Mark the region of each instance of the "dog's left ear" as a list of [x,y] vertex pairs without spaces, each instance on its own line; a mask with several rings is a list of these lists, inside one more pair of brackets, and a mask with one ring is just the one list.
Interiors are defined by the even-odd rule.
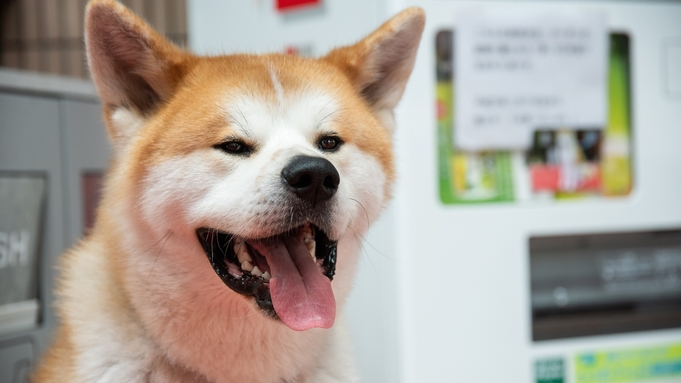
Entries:
[[425,24],[425,12],[416,6],[403,11],[388,21],[368,36],[352,46],[338,48],[330,52],[324,59],[341,69],[348,76],[359,93],[369,104],[386,127],[392,131],[394,127],[394,108],[400,100],[413,67],[418,47]]

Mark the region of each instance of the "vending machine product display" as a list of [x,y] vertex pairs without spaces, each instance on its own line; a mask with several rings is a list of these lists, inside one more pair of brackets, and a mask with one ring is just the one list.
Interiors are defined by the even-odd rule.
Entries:
[[[629,74],[629,38],[626,34],[616,33],[610,35],[608,90],[608,122],[604,129],[576,130],[561,128],[535,130],[532,139],[532,146],[523,152],[499,151],[459,151],[454,144],[454,88],[455,74],[453,60],[454,42],[452,30],[440,30],[435,37],[435,67],[436,83],[435,94],[438,136],[438,158],[440,199],[446,204],[497,202],[536,199],[572,199],[576,198],[626,196],[632,188],[630,99]],[[520,166],[514,167],[513,156],[519,157]]]

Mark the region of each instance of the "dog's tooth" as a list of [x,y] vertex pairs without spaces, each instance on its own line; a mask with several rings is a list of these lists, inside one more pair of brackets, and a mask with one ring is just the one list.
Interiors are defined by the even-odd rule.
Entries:
[[250,271],[252,275],[259,277],[263,275],[262,271],[257,267],[259,266],[254,266],[252,270]]
[[251,272],[254,268],[254,265],[248,260],[245,261],[241,263],[241,267],[243,270]]
[[245,245],[244,248],[244,249],[238,256],[239,262],[244,262],[246,261],[251,262],[253,261],[249,253],[248,254],[248,250],[245,249]]
[[313,259],[315,258],[316,248],[316,243],[313,241],[310,242],[305,244]]
[[312,229],[308,222],[308,224],[301,229],[301,231],[302,237],[304,241],[312,238]]
[[242,263],[246,261],[248,261],[252,262],[252,259],[248,250],[247,246],[243,243],[239,243],[234,245],[234,250],[240,263]]
[[269,281],[271,277],[269,272],[267,271],[262,274],[262,278],[263,278],[268,281]]

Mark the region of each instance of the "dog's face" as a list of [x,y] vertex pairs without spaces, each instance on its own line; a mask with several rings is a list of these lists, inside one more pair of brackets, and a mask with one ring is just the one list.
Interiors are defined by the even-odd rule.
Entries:
[[[333,323],[335,304],[330,284],[335,272],[338,240],[347,235],[355,236],[365,231],[369,220],[375,218],[388,195],[392,169],[389,134],[334,68],[293,57],[267,57],[246,57],[239,59],[236,65],[226,59],[221,65],[234,66],[225,73],[239,73],[224,80],[217,77],[213,63],[205,63],[207,70],[197,70],[189,85],[177,94],[157,118],[158,122],[141,133],[140,151],[151,163],[141,171],[144,175],[139,204],[142,218],[152,226],[159,238],[168,232],[200,243],[215,271],[232,290],[254,298],[258,306],[271,316],[278,316],[296,330],[315,326],[328,327]],[[287,271],[291,263],[277,263],[276,244],[286,259],[292,259],[300,272],[303,260],[320,271],[307,274]],[[289,242],[288,238],[297,238],[304,246]],[[196,89],[201,89],[202,95],[196,100]],[[288,285],[277,290],[282,283]]]
[[[205,269],[212,269],[233,293],[244,295],[266,315],[279,319],[294,330],[332,326],[335,316],[334,278],[337,263],[352,262],[355,255],[343,255],[344,241],[357,241],[382,209],[390,194],[393,172],[390,135],[393,126],[392,111],[402,93],[411,69],[423,26],[423,13],[414,9],[401,14],[355,46],[338,49],[318,60],[279,55],[245,55],[202,58],[185,53],[159,37],[145,24],[118,4],[104,1],[89,4],[87,24],[88,60],[104,104],[106,122],[117,154],[104,201],[112,206],[118,203],[123,216],[130,216],[137,232],[133,247],[152,245],[172,236],[172,245],[162,251],[169,269],[204,275],[192,261],[200,257]],[[150,261],[129,260],[128,266]],[[338,278],[349,280],[352,276],[339,273]],[[153,260],[153,254],[138,255]]]

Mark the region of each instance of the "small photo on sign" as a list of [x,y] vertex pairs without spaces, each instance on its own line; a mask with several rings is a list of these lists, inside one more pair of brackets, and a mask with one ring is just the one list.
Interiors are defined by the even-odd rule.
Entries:
[[531,178],[532,190],[536,192],[546,191],[555,192],[570,192],[599,191],[601,187],[601,171],[600,158],[602,135],[601,130],[561,130],[553,131],[535,131],[532,146],[528,154],[529,168]]

